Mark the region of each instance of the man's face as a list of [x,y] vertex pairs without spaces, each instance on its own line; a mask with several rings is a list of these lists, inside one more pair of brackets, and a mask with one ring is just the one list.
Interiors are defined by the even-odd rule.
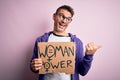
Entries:
[[60,9],[58,13],[53,15],[54,25],[54,31],[59,32],[65,32],[67,27],[68,27],[68,26],[72,19],[71,20],[72,16],[71,13],[68,11],[64,9],[61,9],[61,11]]

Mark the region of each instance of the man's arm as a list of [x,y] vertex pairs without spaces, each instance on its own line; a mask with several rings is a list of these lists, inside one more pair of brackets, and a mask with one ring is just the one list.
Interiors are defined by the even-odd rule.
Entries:
[[42,62],[41,58],[38,58],[38,45],[37,47],[38,40],[36,40],[34,48],[34,52],[32,58],[30,62],[30,68],[33,72],[38,73],[40,68],[42,67]]
[[[93,58],[94,53],[102,46],[99,46],[96,44],[92,42],[90,43],[89,43],[86,45],[85,56],[82,57],[84,58],[79,59],[78,68],[79,73],[83,76],[87,74],[91,66]],[[79,48],[80,48],[80,53],[79,54],[83,53],[83,48],[82,50],[83,46],[82,43]]]

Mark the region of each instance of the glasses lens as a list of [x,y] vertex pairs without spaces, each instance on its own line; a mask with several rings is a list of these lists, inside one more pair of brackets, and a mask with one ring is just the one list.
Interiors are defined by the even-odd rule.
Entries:
[[63,14],[56,14],[60,17],[59,18],[63,20],[66,19],[67,22],[71,22],[73,20],[69,17],[67,17]]

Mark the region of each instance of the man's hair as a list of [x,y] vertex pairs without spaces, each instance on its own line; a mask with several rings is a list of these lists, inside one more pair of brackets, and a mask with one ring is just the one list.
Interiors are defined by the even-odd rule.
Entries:
[[63,5],[61,6],[56,10],[56,14],[58,14],[59,10],[64,9],[70,12],[72,16],[74,15],[74,11],[73,8],[67,5]]

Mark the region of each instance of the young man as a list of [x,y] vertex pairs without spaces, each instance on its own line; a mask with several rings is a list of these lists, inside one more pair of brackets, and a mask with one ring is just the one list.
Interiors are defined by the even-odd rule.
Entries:
[[37,38],[36,42],[35,43],[34,52],[31,62],[30,67],[32,71],[38,73],[39,70],[42,66],[42,59],[38,58],[38,50],[37,43],[40,42],[75,42],[76,48],[75,69],[74,74],[57,73],[41,74],[39,76],[39,80],[79,80],[79,74],[83,76],[86,75],[89,70],[90,69],[93,58],[93,54],[97,51],[96,50],[100,48],[101,47],[92,42],[87,44],[86,46],[86,50],[84,54],[83,48],[83,44],[81,40],[74,35],[70,34],[72,33],[67,33],[66,30],[68,26],[72,20],[73,14],[74,16],[74,12],[73,10],[70,6],[66,5],[62,5],[64,6],[59,7],[53,15],[54,24],[54,28],[53,31],[46,33],[43,35]]

